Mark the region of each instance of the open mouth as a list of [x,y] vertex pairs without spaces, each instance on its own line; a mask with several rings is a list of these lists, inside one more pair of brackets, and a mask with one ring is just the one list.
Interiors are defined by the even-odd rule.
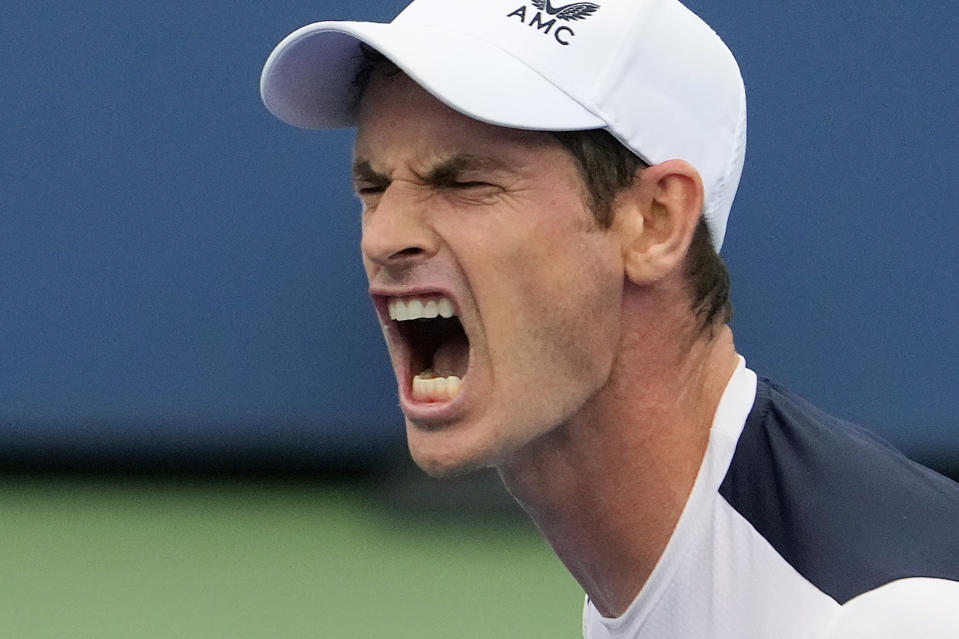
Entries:
[[443,403],[451,401],[460,393],[469,363],[469,341],[451,301],[443,296],[394,298],[388,302],[389,317],[396,323],[397,333],[405,344],[409,359],[410,381],[410,397],[417,402]]

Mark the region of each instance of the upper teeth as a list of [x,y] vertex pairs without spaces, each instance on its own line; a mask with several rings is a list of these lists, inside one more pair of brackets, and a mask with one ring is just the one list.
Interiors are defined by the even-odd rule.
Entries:
[[437,298],[417,298],[391,299],[388,305],[390,319],[398,321],[407,321],[421,319],[432,319],[438,317],[449,318],[455,315],[454,307],[451,301],[445,298]]

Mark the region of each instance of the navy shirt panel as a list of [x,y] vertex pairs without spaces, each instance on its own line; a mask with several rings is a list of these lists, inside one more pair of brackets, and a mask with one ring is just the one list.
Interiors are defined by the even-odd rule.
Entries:
[[932,577],[959,581],[959,484],[905,458],[901,453],[865,429],[827,415],[788,390],[761,378],[758,383],[756,400],[740,438],[731,465],[720,488],[721,495],[806,579],[841,604],[856,596],[902,577]]

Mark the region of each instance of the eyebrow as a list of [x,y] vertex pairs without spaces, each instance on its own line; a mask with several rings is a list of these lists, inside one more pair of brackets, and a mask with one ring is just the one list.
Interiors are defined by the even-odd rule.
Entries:
[[[450,182],[463,173],[471,171],[482,171],[513,172],[508,166],[500,161],[489,157],[466,154],[459,154],[441,162],[429,170],[425,177],[420,176],[423,181],[430,184],[442,184]],[[354,180],[367,182],[375,184],[387,184],[391,181],[387,176],[373,169],[371,162],[365,159],[357,159],[353,164],[352,171]]]
[[352,170],[353,180],[356,182],[362,181],[376,184],[388,182],[388,178],[384,175],[374,170],[370,162],[364,159],[358,159],[353,162]]

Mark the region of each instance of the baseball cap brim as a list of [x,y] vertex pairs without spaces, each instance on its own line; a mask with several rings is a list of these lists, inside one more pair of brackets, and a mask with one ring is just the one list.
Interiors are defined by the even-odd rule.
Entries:
[[499,47],[472,34],[444,27],[397,23],[343,22],[319,22],[300,28],[281,41],[268,58],[261,76],[260,89],[263,102],[276,117],[289,124],[306,129],[353,127],[361,87],[356,86],[356,76],[364,60],[359,44],[364,43],[382,53],[421,86],[450,107],[472,118],[495,125],[535,130],[579,130],[605,127],[606,123],[527,65]]

